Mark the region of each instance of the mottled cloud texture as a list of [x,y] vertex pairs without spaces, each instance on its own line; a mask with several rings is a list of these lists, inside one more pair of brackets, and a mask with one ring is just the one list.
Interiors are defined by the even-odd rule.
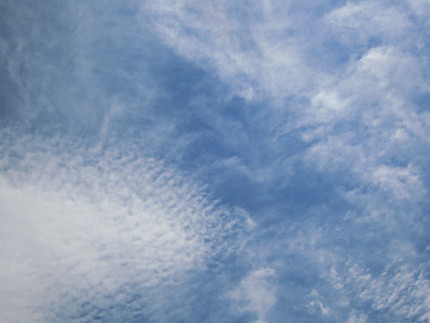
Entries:
[[256,322],[430,322],[429,238],[430,142],[430,4],[427,0],[375,1],[226,1],[67,1],[61,4],[49,0],[39,3],[17,0],[0,3],[0,322]]

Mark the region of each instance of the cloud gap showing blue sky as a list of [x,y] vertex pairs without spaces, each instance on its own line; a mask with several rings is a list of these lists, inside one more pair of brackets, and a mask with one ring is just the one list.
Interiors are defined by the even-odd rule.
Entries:
[[422,0],[295,1],[125,0],[38,2],[4,0],[0,7],[0,321],[20,322],[430,322],[430,195],[430,64],[430,1]]

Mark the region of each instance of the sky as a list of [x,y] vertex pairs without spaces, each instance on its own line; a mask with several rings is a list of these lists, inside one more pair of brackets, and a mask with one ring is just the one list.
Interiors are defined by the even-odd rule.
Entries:
[[0,322],[118,322],[335,323],[430,322],[430,0],[339,0],[317,1],[132,0],[56,1],[2,0],[0,6]]

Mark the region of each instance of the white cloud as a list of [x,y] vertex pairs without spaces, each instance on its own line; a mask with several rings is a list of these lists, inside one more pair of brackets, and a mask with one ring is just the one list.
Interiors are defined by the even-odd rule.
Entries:
[[[430,88],[424,74],[426,61],[416,53],[416,45],[423,40],[423,36],[416,32],[414,22],[408,14],[408,6],[389,4],[383,1],[368,1],[350,2],[319,15],[311,10],[303,10],[300,22],[296,11],[304,8],[312,9],[312,5],[304,3],[301,7],[289,2],[281,4],[266,0],[263,5],[250,0],[244,13],[230,3],[206,1],[200,3],[180,1],[169,2],[161,1],[156,3],[148,2],[142,8],[142,16],[149,20],[162,40],[181,55],[214,71],[237,92],[251,100],[261,98],[260,93],[272,104],[267,108],[274,119],[288,119],[284,133],[288,133],[292,129],[303,127],[302,140],[313,144],[301,158],[322,171],[341,172],[363,187],[369,185],[391,194],[394,199],[420,200],[426,193],[422,180],[422,172],[413,156],[401,165],[389,165],[405,147],[418,147],[430,137],[429,128],[430,114],[417,108],[412,98],[416,91],[426,91]],[[349,58],[327,71],[322,60],[319,65],[307,58],[310,53],[332,39],[340,40],[347,47]],[[309,103],[301,105],[295,111],[282,100],[289,96],[295,96],[307,99]],[[311,27],[304,26],[312,15],[316,25]],[[392,175],[382,176],[383,170],[392,170]],[[307,28],[314,28],[312,33],[306,33]],[[247,97],[244,92],[258,95]],[[284,127],[273,122],[273,127]]]
[[405,317],[420,322],[428,322],[430,315],[430,283],[424,276],[420,270],[408,268],[407,266],[395,266],[395,270],[390,269],[378,277],[363,273],[359,268],[353,267],[350,271],[352,275],[349,279],[351,280],[353,285],[358,284],[354,287],[361,290],[360,297],[366,301],[371,301],[374,309],[379,311],[383,310],[388,311],[401,317]]
[[113,295],[115,300],[130,285],[149,294],[152,288],[181,283],[191,271],[204,269],[205,263],[213,257],[234,252],[235,240],[229,238],[236,229],[234,223],[242,227],[244,219],[235,220],[235,216],[228,210],[214,204],[197,185],[166,167],[156,160],[137,155],[130,151],[125,155],[118,152],[92,153],[84,149],[72,149],[73,143],[56,142],[57,147],[70,144],[68,152],[40,142],[46,152],[21,152],[23,159],[10,161],[11,155],[2,158],[3,169],[0,179],[0,221],[2,298],[7,297],[1,309],[2,321],[34,321],[52,316],[58,306],[67,308],[63,313],[66,317],[80,305],[72,303],[75,298],[82,302],[87,298],[93,308],[102,308],[102,295]]
[[331,313],[330,309],[325,305],[317,290],[313,289],[310,294],[311,299],[306,306],[309,311],[315,314],[316,313],[321,314],[324,316],[329,316]]
[[249,1],[245,4],[241,3],[239,7],[231,3],[220,1],[191,2],[183,1],[159,1],[145,3],[142,7],[142,18],[144,22],[149,20],[163,41],[185,57],[215,70],[222,79],[230,84],[235,92],[248,100],[252,100],[268,94],[275,100],[284,98],[291,92],[303,91],[315,78],[317,72],[309,70],[304,61],[300,46],[293,37],[289,37],[295,28],[296,21],[288,15],[290,5],[286,3],[276,3],[269,1],[262,2]]
[[[304,141],[313,142],[313,146],[305,155],[305,159],[313,159],[323,170],[328,165],[334,170],[344,169],[350,171],[364,182],[374,182],[368,174],[384,167],[391,167],[386,163],[404,147],[429,138],[430,114],[418,110],[413,100],[413,91],[427,91],[429,87],[424,76],[425,60],[416,55],[416,45],[422,37],[414,28],[413,22],[407,14],[407,6],[388,4],[383,1],[367,1],[351,2],[318,16],[311,10],[313,5],[304,3],[301,7],[289,2],[281,4],[266,0],[263,5],[250,0],[243,12],[227,2],[211,2],[160,1],[145,3],[142,8],[142,16],[150,22],[162,40],[181,55],[214,71],[238,93],[251,100],[262,94],[269,99],[271,106],[267,108],[275,119],[290,119],[285,126],[285,133],[295,128],[306,127],[302,134]],[[336,64],[336,68],[326,71],[323,62],[316,64],[307,58],[310,53],[331,37],[353,43],[348,51],[350,56],[347,61]],[[290,95],[308,99],[309,104],[300,105],[297,111],[282,101]],[[313,13],[312,21],[318,21],[312,33],[307,34],[305,26]],[[304,9],[299,22],[296,10]],[[367,42],[376,37],[381,39],[373,44]],[[420,175],[418,170],[414,175],[419,183]],[[258,94],[249,96],[244,92]],[[401,195],[397,189],[397,197]]]
[[[396,320],[407,320],[427,323],[430,318],[430,283],[426,275],[425,265],[405,265],[407,257],[412,263],[420,257],[415,253],[414,248],[410,241],[404,239],[401,232],[402,228],[393,234],[398,236],[397,240],[384,241],[389,246],[389,250],[384,250],[379,259],[383,264],[382,270],[375,270],[373,267],[377,261],[364,258],[357,257],[353,250],[353,245],[343,251],[338,245],[330,243],[329,235],[339,235],[335,230],[315,229],[308,229],[289,240],[289,247],[292,251],[300,254],[309,259],[316,267],[322,279],[330,283],[333,289],[329,293],[337,293],[334,298],[323,296],[315,289],[310,292],[310,300],[307,305],[308,310],[329,314],[338,315],[342,310],[347,309],[353,304],[362,311],[354,310],[349,314],[348,322],[369,322],[368,314],[384,313],[385,317],[392,318]],[[353,231],[365,240],[373,233],[361,231],[358,224]],[[372,234],[381,236],[385,234],[381,228]],[[388,222],[384,219],[378,222],[382,227]],[[381,249],[374,246],[374,252],[381,252]]]
[[[300,129],[303,141],[312,146],[294,160],[319,171],[336,186],[338,181],[349,183],[344,187],[335,187],[333,198],[342,198],[352,209],[344,219],[325,216],[325,212],[337,212],[325,201],[314,210],[326,226],[318,230],[303,228],[303,237],[288,243],[292,251],[309,258],[321,275],[346,299],[405,318],[429,319],[428,282],[420,271],[399,266],[409,256],[418,263],[411,237],[418,232],[419,205],[427,198],[425,178],[430,117],[414,100],[414,94],[430,90],[426,78],[426,37],[420,29],[425,24],[428,0],[411,0],[396,4],[378,0],[348,2],[340,8],[314,10],[311,2],[248,1],[239,5],[225,1],[148,1],[141,6],[142,26],[153,28],[165,44],[184,57],[199,64],[229,85],[234,93],[250,101],[266,99],[262,114],[253,111],[250,138],[267,137],[272,154],[246,162],[235,156],[210,164],[233,168],[263,184],[272,180],[270,194],[288,180],[288,147],[274,133],[287,136],[290,130]],[[155,160],[130,151],[125,156],[120,152],[102,153],[102,145],[91,151],[61,141],[45,147],[18,148],[1,160],[0,194],[1,258],[3,319],[9,321],[21,316],[21,321],[44,320],[37,308],[54,308],[80,297],[103,303],[97,295],[110,294],[119,302],[125,296],[119,292],[128,283],[149,291],[170,283],[179,284],[189,273],[204,268],[207,259],[240,247],[241,243],[230,245],[229,235],[237,220],[249,231],[257,226],[243,209],[225,210],[215,204],[193,182]],[[56,103],[71,114],[102,120],[99,136],[108,140],[117,119],[128,113],[121,102],[99,87],[101,79],[91,73],[98,67],[109,69],[116,58],[99,65],[92,49],[102,42],[110,43],[113,50],[119,43],[130,43],[141,30],[133,26],[133,37],[125,37],[124,19],[119,23],[106,16],[100,20],[96,6],[94,12],[75,7],[77,31],[69,42],[76,51],[68,57],[77,69],[64,89],[55,87],[59,64],[40,71],[46,63],[27,55],[33,51],[27,39],[17,37],[15,50],[8,43],[0,45],[2,59],[24,102],[26,121],[54,107]],[[275,270],[266,267],[249,274],[230,295],[242,311],[255,314],[260,322],[266,321],[277,301],[275,289],[270,282]],[[369,273],[368,249],[383,238],[387,264],[399,271],[382,277]],[[341,306],[320,293],[308,302],[309,308],[322,315],[336,314]],[[126,68],[111,72],[123,76],[139,91],[149,94],[150,80],[129,77]],[[220,118],[212,121],[238,147],[245,136],[239,136]],[[368,321],[366,314],[348,309],[343,319],[351,323]],[[43,54],[48,52],[53,38],[39,35],[44,28],[35,28],[34,37],[47,40],[41,45]],[[142,138],[132,138],[148,142],[161,140],[157,130]],[[174,121],[157,121],[157,129],[175,129]],[[67,92],[79,81],[82,86],[75,93]],[[175,137],[174,154],[183,147]],[[291,95],[301,103],[284,103]],[[95,107],[88,109],[96,97],[102,97]],[[103,39],[103,24],[111,26]],[[350,236],[364,236],[347,244]],[[32,75],[20,75],[22,69],[31,71]],[[33,82],[41,87],[26,88]],[[111,30],[119,33],[106,38]],[[264,158],[276,160],[262,164]],[[265,258],[268,248],[259,253]],[[314,223],[305,217],[305,225]],[[213,113],[205,118],[217,119]]]
[[397,7],[392,4],[388,5],[382,1],[360,1],[356,2],[348,2],[343,6],[331,12],[326,18],[327,20],[339,34],[340,39],[347,43],[366,43],[373,37],[377,37],[381,38],[380,40],[389,42],[410,41],[406,36],[407,32],[412,28],[412,24],[408,20],[401,6]]
[[427,194],[423,184],[420,179],[417,171],[410,165],[405,168],[401,168],[381,166],[374,170],[371,175],[373,182],[385,190],[390,190],[397,199],[418,200],[422,199]]
[[428,15],[430,12],[430,1],[426,0],[407,0],[407,1],[417,15],[426,18],[427,16],[427,23],[428,21]]
[[356,311],[352,311],[349,316],[348,319],[347,323],[364,323],[368,322],[367,314]]
[[274,288],[270,283],[270,277],[276,274],[272,268],[262,268],[251,273],[241,281],[237,288],[230,292],[229,296],[238,304],[240,311],[255,313],[257,317],[257,322],[266,322],[269,310],[275,305],[277,301]]

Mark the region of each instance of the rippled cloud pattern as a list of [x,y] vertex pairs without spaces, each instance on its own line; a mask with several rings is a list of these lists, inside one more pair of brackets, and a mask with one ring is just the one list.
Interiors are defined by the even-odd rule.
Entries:
[[4,0],[0,5],[0,322],[292,322],[362,323],[387,322],[430,322],[430,4],[429,0],[283,1],[141,0],[51,1]]

